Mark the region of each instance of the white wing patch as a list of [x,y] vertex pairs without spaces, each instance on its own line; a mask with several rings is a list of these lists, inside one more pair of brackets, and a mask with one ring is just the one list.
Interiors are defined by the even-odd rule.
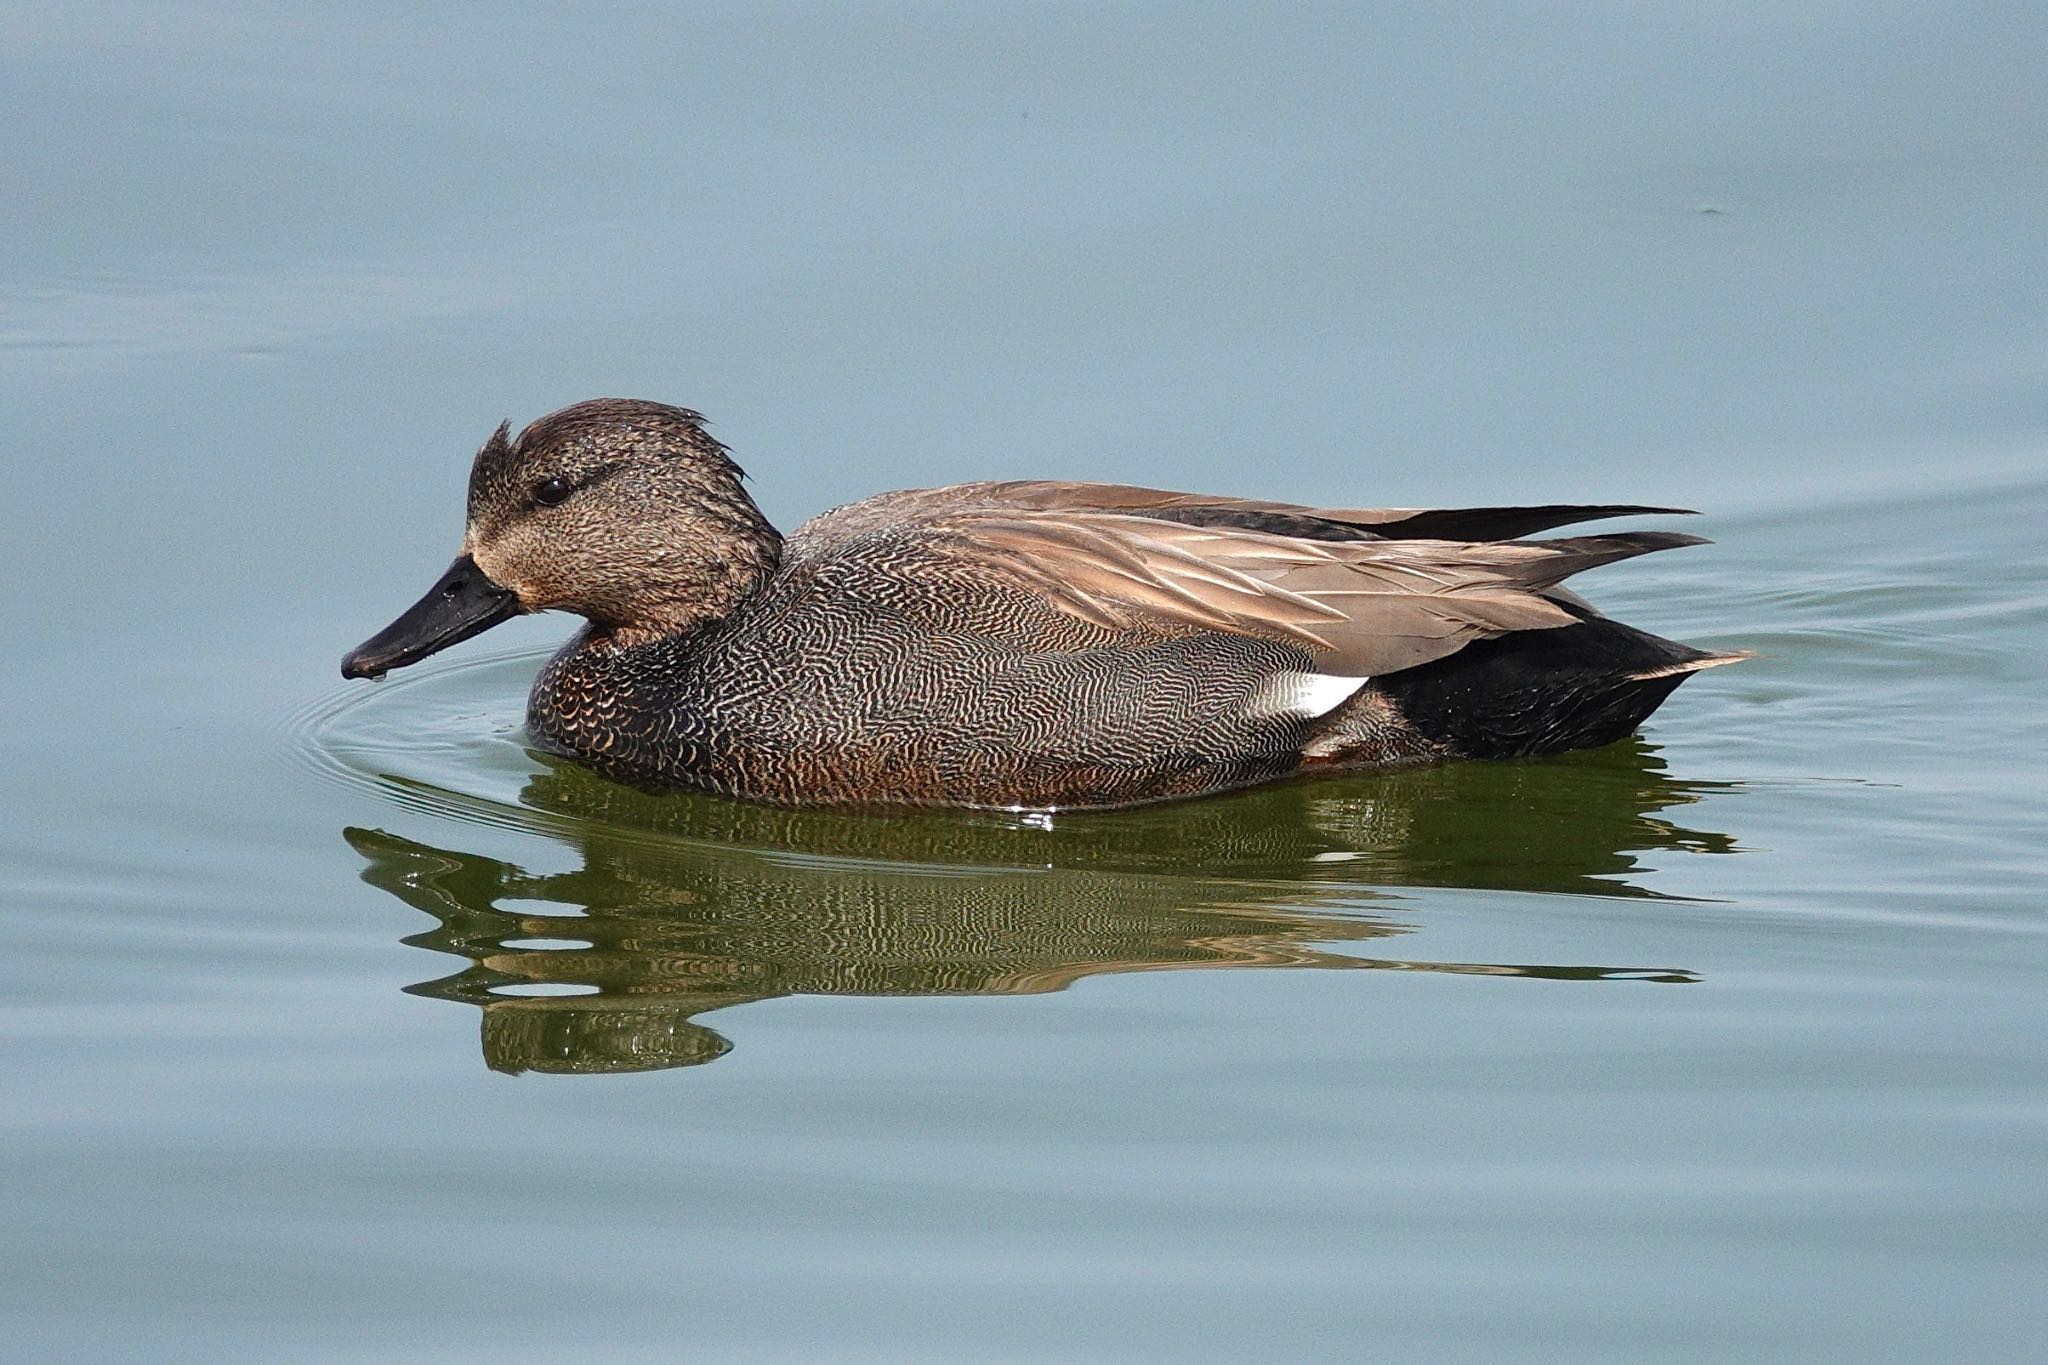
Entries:
[[1369,682],[1371,678],[1290,671],[1274,675],[1253,692],[1246,708],[1254,716],[1290,716],[1306,719],[1319,717],[1332,711],[1347,701]]

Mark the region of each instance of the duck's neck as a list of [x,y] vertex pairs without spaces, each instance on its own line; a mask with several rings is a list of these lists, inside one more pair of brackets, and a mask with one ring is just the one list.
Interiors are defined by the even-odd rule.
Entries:
[[591,615],[594,639],[619,647],[630,647],[697,631],[730,617],[765,589],[781,565],[782,536],[758,514],[754,524],[719,544],[716,553],[695,553],[687,549],[670,550],[650,564],[619,611]]

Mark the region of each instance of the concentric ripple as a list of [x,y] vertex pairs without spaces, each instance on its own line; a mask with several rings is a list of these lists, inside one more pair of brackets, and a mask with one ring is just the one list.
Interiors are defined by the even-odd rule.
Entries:
[[440,817],[519,830],[560,830],[563,818],[523,803],[519,794],[547,765],[526,746],[523,730],[525,695],[546,651],[522,650],[453,661],[398,674],[371,685],[353,684],[322,697],[286,720],[283,747],[291,759],[323,778],[374,795],[397,806]]

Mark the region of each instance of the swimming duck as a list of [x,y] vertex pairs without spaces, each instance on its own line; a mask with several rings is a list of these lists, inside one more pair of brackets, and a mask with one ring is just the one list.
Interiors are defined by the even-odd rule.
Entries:
[[1555,753],[1621,739],[1690,674],[1746,655],[1703,652],[1609,620],[1560,584],[1579,571],[1701,539],[1659,530],[1528,540],[1536,532],[1592,519],[1680,510],[1624,505],[1342,510],[1088,482],[987,482],[882,494],[821,514],[784,539],[743,490],[742,472],[694,411],[641,400],[598,399],[540,418],[515,437],[501,424],[472,464],[462,554],[419,602],[344,658],[343,676],[375,679],[523,613],[566,609],[588,622],[537,675],[526,720],[534,742],[621,782],[795,805],[902,804],[1041,810],[1104,808],[1207,794],[1307,772]]

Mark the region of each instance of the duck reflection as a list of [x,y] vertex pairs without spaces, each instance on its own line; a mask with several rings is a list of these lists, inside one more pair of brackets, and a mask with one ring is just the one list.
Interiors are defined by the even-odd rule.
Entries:
[[1693,981],[1691,973],[1670,969],[1427,962],[1363,956],[1327,946],[1393,937],[1406,929],[1357,910],[1374,896],[1359,884],[1451,885],[1650,896],[1626,877],[1649,850],[1730,851],[1727,836],[1685,829],[1661,816],[1710,789],[1669,779],[1652,752],[1638,744],[1531,765],[1467,765],[1334,783],[1283,787],[1208,802],[1044,822],[946,813],[790,811],[689,796],[648,796],[561,765],[534,776],[521,797],[582,860],[578,871],[534,874],[494,858],[352,827],[344,835],[367,863],[362,877],[437,921],[405,942],[467,960],[464,969],[408,990],[481,1007],[484,1061],[502,1072],[611,1073],[700,1064],[725,1054],[731,1044],[695,1018],[720,1007],[791,995],[1037,994],[1097,973],[1245,966],[1407,970],[1584,980]]

